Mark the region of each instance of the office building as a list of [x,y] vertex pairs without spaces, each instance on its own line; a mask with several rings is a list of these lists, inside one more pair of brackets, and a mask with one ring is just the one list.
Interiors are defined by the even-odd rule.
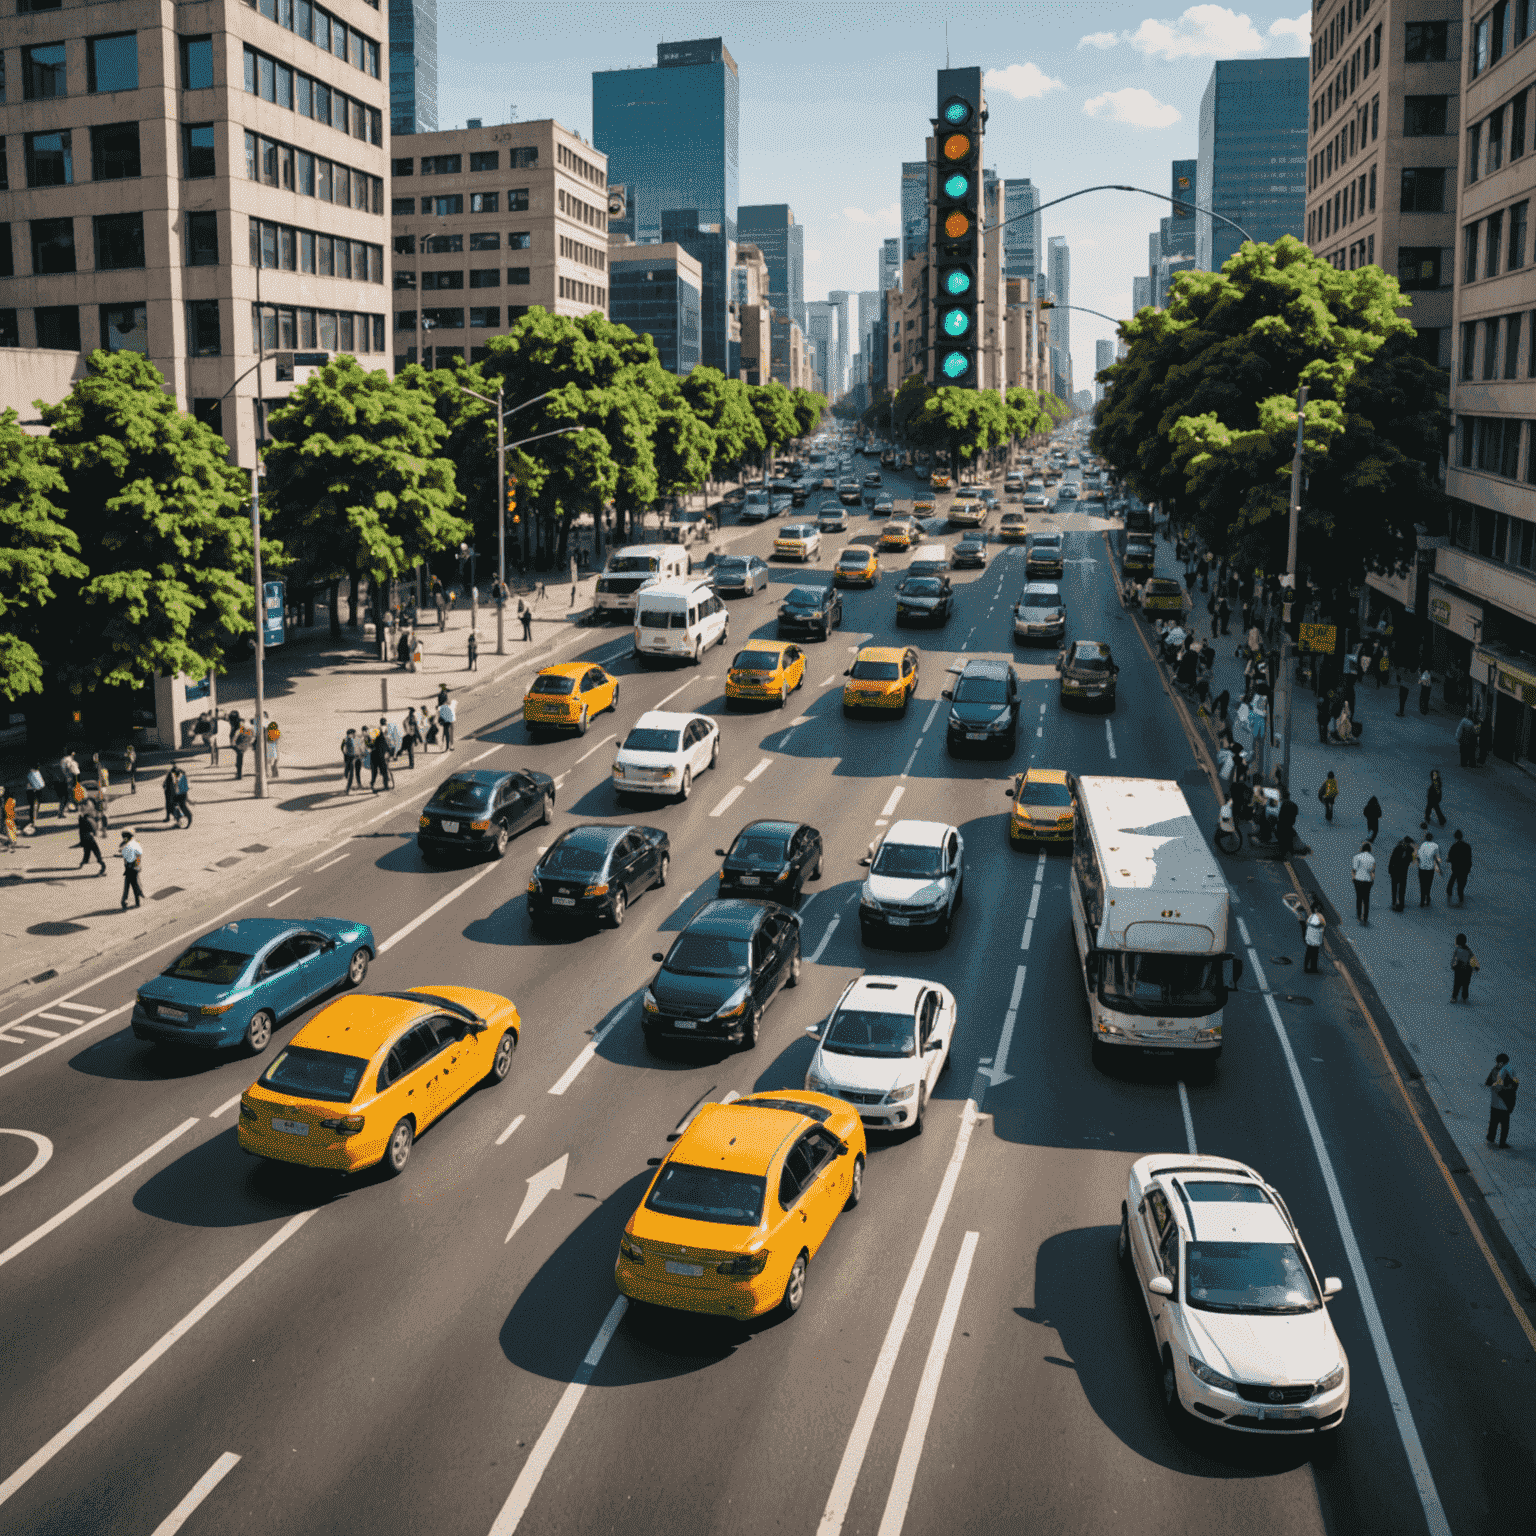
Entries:
[[1152,294],[1152,281],[1150,277],[1137,275],[1132,277],[1132,314],[1138,313],[1141,309],[1147,307],[1153,303]]
[[1039,192],[1028,177],[1004,179],[1002,217],[1007,221],[1002,232],[1003,268],[1006,277],[1035,281],[1042,268],[1043,248],[1041,215],[1036,211],[1040,201]]
[[754,244],[760,249],[767,263],[770,285],[770,297],[773,307],[790,318],[804,334],[804,228],[796,222],[792,209],[786,204],[741,206],[737,216],[737,238]]
[[[1095,341],[1095,371],[1097,375],[1113,365],[1116,359],[1114,341],[1100,339]],[[1096,377],[1094,385],[1093,398],[1095,403],[1103,400],[1107,386]]]
[[816,388],[815,381],[810,377],[806,362],[805,339],[798,324],[787,315],[775,309],[771,313],[771,378],[787,388]]
[[[1231,220],[1255,240],[1271,243],[1286,234],[1303,239],[1305,224],[1308,105],[1308,59],[1290,58],[1219,61],[1214,65],[1199,109],[1197,183],[1201,205]],[[1232,226],[1197,211],[1195,222],[1195,267],[1202,271],[1219,271],[1244,238]]]
[[688,373],[701,362],[703,276],[700,262],[676,242],[635,245],[622,237],[608,246],[609,319],[653,340],[663,368],[680,376]]
[[[316,6],[275,19],[241,4],[213,13],[134,0],[104,0],[94,5],[10,12],[5,18],[0,133],[8,152],[0,179],[0,346],[55,354],[39,360],[34,377],[51,387],[80,373],[79,355],[99,348],[140,352],[160,369],[176,402],[222,432],[240,464],[253,463],[259,417],[294,384],[292,357],[256,368],[261,352],[354,352],[373,367],[388,365],[387,86],[383,78],[384,21],[375,10],[349,2],[345,21]],[[40,386],[10,404],[30,419]],[[14,376],[24,389],[31,369],[19,365]]]
[[738,333],[739,378],[750,384],[764,384],[771,378],[772,345],[770,283],[766,260],[758,247],[752,244],[738,244],[732,274],[732,301],[735,311]]
[[901,262],[901,242],[899,238],[894,237],[883,240],[879,265],[878,291],[882,293],[899,282]]
[[1056,236],[1049,239],[1047,247],[1047,269],[1048,295],[1055,306],[1052,324],[1052,391],[1066,403],[1071,400],[1072,371],[1069,312],[1067,307],[1070,303],[1070,250],[1064,237]]
[[[1432,665],[1471,684],[1472,700],[1492,725],[1492,750],[1499,758],[1523,763],[1536,757],[1536,432],[1536,357],[1536,259],[1529,211],[1536,198],[1536,148],[1530,114],[1536,77],[1536,18],[1525,5],[1469,7],[1457,23],[1418,21],[1406,30],[1410,56],[1404,63],[1405,115],[1416,99],[1448,93],[1447,134],[1458,128],[1466,159],[1459,198],[1456,250],[1440,252],[1442,270],[1454,261],[1454,346],[1450,402],[1454,422],[1445,479],[1451,507],[1449,540],[1422,539],[1419,572],[1410,572],[1400,591],[1383,593],[1413,612]],[[1422,163],[1439,144],[1422,134],[1409,147]],[[1421,172],[1406,166],[1400,172],[1403,202]],[[1414,291],[1409,318],[1419,325],[1422,291]],[[1414,221],[1405,212],[1399,239],[1407,240]],[[1378,577],[1366,578],[1379,598],[1386,584]]]
[[829,301],[806,301],[807,327],[804,340],[807,360],[816,380],[814,387],[832,401],[836,392],[835,372],[839,338],[837,306]]
[[881,318],[882,292],[875,290],[865,290],[858,293],[858,320],[856,338],[858,350],[863,358],[863,374],[867,379],[873,351],[871,338],[874,326]]
[[1162,254],[1161,222],[1158,230],[1148,234],[1148,276],[1154,278]]
[[[1199,200],[1198,189],[1198,160],[1174,160],[1171,164],[1170,195],[1176,200],[1171,210],[1173,218],[1182,226],[1192,225],[1195,218],[1195,210]],[[1192,238],[1186,243],[1193,249]],[[1180,241],[1181,249],[1186,242]]]
[[698,261],[702,272],[702,362],[734,378],[739,369],[739,356],[732,353],[732,319],[729,289],[731,269],[734,263],[735,241],[720,224],[703,222],[700,209],[663,209],[660,226],[663,242],[678,244]]
[[419,359],[428,366],[443,366],[455,355],[472,362],[484,355],[489,336],[509,330],[533,304],[562,316],[609,310],[606,162],[603,155],[561,124],[549,120],[421,133],[391,148],[410,151],[392,158],[394,350],[397,369]]
[[857,343],[850,330],[850,292],[843,290],[829,291],[828,300],[838,311],[835,394],[832,399],[846,392],[849,387],[849,376],[851,352],[856,349]]
[[437,0],[389,0],[389,84],[391,136],[436,131],[439,126],[437,111]]
[[1413,298],[1408,317],[1419,331],[1425,356],[1445,367],[1450,365],[1460,112],[1461,0],[1383,0],[1360,18],[1341,0],[1323,0],[1315,18],[1305,238],[1313,250],[1343,270],[1374,263],[1397,275],[1401,288]]
[[927,162],[902,162],[900,198],[901,235],[903,264],[917,257],[926,258],[928,248],[929,166]]

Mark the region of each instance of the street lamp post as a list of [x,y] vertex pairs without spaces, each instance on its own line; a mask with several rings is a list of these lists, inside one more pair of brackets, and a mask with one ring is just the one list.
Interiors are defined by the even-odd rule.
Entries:
[[1277,708],[1274,713],[1280,724],[1280,747],[1282,787],[1289,792],[1292,718],[1292,702],[1294,689],[1291,628],[1295,595],[1299,517],[1302,479],[1304,415],[1309,386],[1300,385],[1297,397],[1297,420],[1290,486],[1287,567],[1282,582],[1284,596],[1279,684],[1283,694],[1283,708]]

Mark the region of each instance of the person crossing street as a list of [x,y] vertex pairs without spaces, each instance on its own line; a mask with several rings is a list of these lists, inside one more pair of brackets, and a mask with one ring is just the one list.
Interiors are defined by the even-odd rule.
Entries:
[[130,893],[134,896],[134,904],[136,908],[142,905],[143,897],[141,878],[143,867],[144,851],[131,828],[125,828],[121,833],[120,845],[115,854],[123,861],[124,881],[121,908],[126,910]]

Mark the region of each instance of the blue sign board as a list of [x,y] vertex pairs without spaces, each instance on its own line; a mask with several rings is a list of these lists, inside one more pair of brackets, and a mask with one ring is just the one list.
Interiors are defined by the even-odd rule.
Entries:
[[264,582],[262,624],[264,645],[269,647],[283,644],[285,640],[285,584],[280,581]]

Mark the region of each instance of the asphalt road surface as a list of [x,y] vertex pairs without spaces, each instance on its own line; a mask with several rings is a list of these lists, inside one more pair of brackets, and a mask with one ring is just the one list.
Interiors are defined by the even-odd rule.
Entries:
[[[994,548],[986,571],[955,573],[959,610],[941,632],[900,631],[922,650],[921,688],[904,720],[843,720],[841,673],[861,639],[894,640],[894,581],[847,596],[845,630],[808,649],[807,685],[785,711],[727,711],[722,694],[731,647],[772,627],[785,586],[827,576],[844,539],[831,536],[815,575],[779,567],[767,592],[731,604],[730,644],[698,668],[638,670],[625,630],[594,631],[585,652],[624,677],[622,709],[584,739],[528,743],[519,700],[380,804],[376,821],[260,892],[231,886],[214,917],[312,913],[366,919],[383,943],[368,988],[461,982],[510,994],[525,1030],[508,1082],[475,1091],[422,1139],[401,1179],[334,1182],[257,1164],[236,1148],[237,1097],[257,1071],[246,1059],[171,1059],[132,1039],[123,1004],[175,951],[146,955],[111,976],[62,978],[24,1047],[0,1056],[0,1125],[33,1135],[0,1134],[0,1531],[59,1536],[106,1532],[807,1532],[1478,1532],[1523,1526],[1536,1506],[1530,1407],[1536,1396],[1533,1353],[1338,983],[1274,963],[1301,954],[1278,870],[1248,858],[1229,864],[1249,969],[1227,1012],[1226,1050],[1214,1082],[1093,1069],[1068,916],[1068,859],[1009,850],[1007,776],[1028,764],[1178,779],[1207,825],[1216,805],[1114,584],[1103,534],[1065,514],[1070,636],[1109,640],[1122,669],[1115,715],[1065,713],[1056,700],[1052,651],[1015,652],[1009,633],[1023,550]],[[961,1000],[952,1067],[920,1137],[873,1142],[863,1203],[833,1227],[793,1321],[752,1326],[617,1307],[612,1272],[618,1236],[672,1130],[702,1098],[802,1083],[812,1046],[803,1033],[862,969],[937,978]],[[1345,1280],[1332,1312],[1352,1365],[1353,1397],[1336,1453],[1167,1425],[1143,1308],[1115,1265],[1115,1236],[1128,1165],[1139,1154],[1196,1147],[1250,1161],[1282,1189],[1320,1271]],[[657,950],[714,891],[715,850],[746,820],[770,815],[814,822],[827,838],[826,872],[804,907],[805,976],[773,1003],[753,1053],[651,1058],[639,1037],[639,999]],[[533,937],[522,893],[546,830],[526,832],[499,865],[428,868],[413,845],[418,806],[443,772],[475,761],[541,767],[561,780],[556,828],[586,819],[652,822],[671,834],[671,879],[636,902],[622,928],[564,940]],[[903,815],[952,821],[966,838],[966,903],[947,947],[918,954],[864,950],[857,934],[858,861],[883,822]],[[687,803],[621,809],[608,786],[612,735],[665,699],[721,720],[723,752]],[[959,655],[1014,656],[1026,699],[1014,761],[955,761],[946,756],[940,689]],[[529,1189],[561,1179],[509,1238]],[[36,1175],[13,1185],[37,1155],[40,1135],[54,1151]],[[772,522],[739,549],[769,551]]]

